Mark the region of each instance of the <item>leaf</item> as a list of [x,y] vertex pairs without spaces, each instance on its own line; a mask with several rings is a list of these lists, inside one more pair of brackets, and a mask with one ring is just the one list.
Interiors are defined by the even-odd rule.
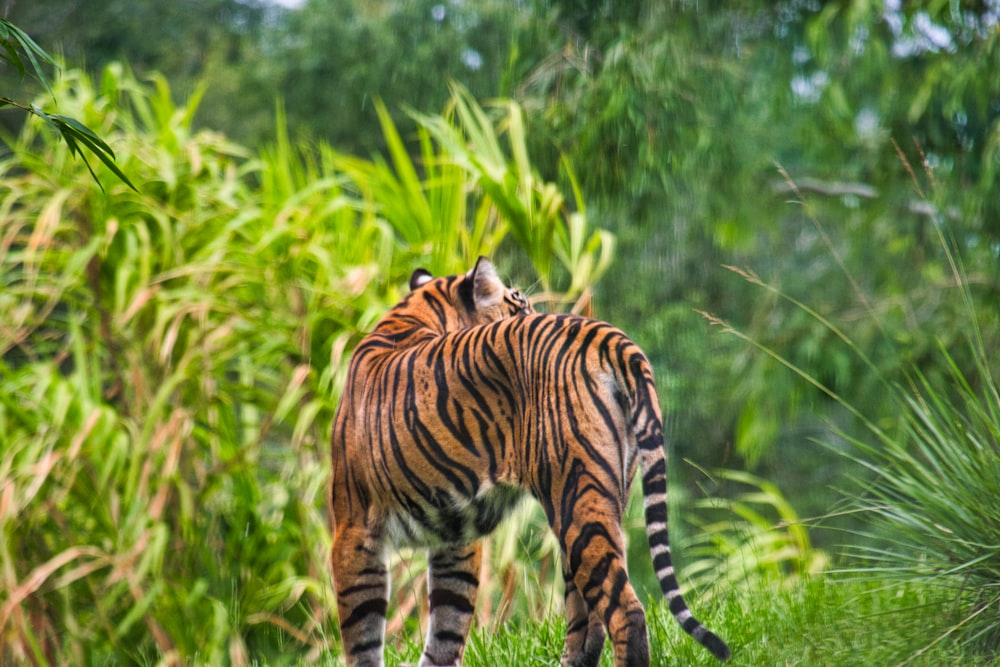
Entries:
[[4,19],[0,19],[0,42],[7,53],[6,57],[0,56],[0,58],[12,64],[23,77],[26,72],[25,65],[14,47],[14,43],[23,50],[29,61],[35,74],[49,95],[54,97],[50,84],[38,60],[40,60],[57,68],[58,66],[53,58],[45,51],[26,33],[15,25]]
[[[83,161],[94,180],[104,192],[103,187],[79,145],[81,143],[91,151],[123,182],[134,191],[138,190],[116,164],[114,152],[107,143],[85,125],[75,119],[58,114],[48,114],[36,104],[28,106],[3,96],[0,100],[0,107],[14,106],[40,117],[61,135],[74,155],[78,155]],[[40,59],[55,66],[55,61],[25,33],[7,21],[0,19],[0,45],[7,54],[0,53],[0,59],[13,65],[23,77],[26,71],[22,60],[11,42],[13,40],[24,50],[36,74],[50,96],[55,97],[38,61]]]
[[8,41],[4,41],[0,44],[7,53],[7,56],[0,55],[0,59],[1,59],[9,63],[15,67],[22,78],[26,74],[26,70],[20,57],[13,45]]
[[76,142],[79,141],[89,148],[118,178],[134,191],[138,193],[138,190],[116,164],[114,153],[110,146],[91,130],[75,119],[57,114],[45,114],[46,118],[55,126],[69,146],[72,152],[79,155],[86,165],[94,179],[103,191],[103,187]]

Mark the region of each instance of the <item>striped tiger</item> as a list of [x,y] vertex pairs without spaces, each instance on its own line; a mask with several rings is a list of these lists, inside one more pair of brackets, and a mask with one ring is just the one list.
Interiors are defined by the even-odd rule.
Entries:
[[354,351],[332,432],[333,573],[345,659],[353,667],[381,666],[389,589],[386,547],[403,544],[429,548],[429,627],[419,667],[456,666],[461,662],[473,614],[481,561],[481,541],[525,493],[538,499],[561,546],[568,627],[561,664],[575,667],[596,666],[609,633],[617,667],[650,664],[645,614],[627,576],[622,518],[636,469],[641,466],[647,532],[655,570],[673,615],[686,631],[722,661],[730,657],[727,645],[692,616],[679,590],[668,545],[666,464],[661,414],[651,368],[644,354],[624,333],[605,323],[577,316],[535,313],[524,295],[503,285],[491,261],[482,257],[468,274],[435,279],[420,269],[410,279],[411,292],[383,318]]

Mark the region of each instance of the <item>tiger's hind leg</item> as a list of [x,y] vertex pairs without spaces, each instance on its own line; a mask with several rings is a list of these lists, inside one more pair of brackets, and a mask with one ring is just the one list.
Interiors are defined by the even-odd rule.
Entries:
[[389,579],[380,538],[372,535],[365,528],[339,527],[335,532],[331,560],[345,660],[350,667],[383,667],[383,649],[388,601],[388,585]]
[[455,667],[460,666],[472,620],[479,580],[482,550],[481,540],[468,545],[438,549],[430,554],[428,579],[429,593],[430,620],[424,651],[418,667]]
[[561,663],[562,667],[597,667],[605,644],[606,633],[602,619],[597,614],[591,613],[589,607],[576,587],[572,574],[564,568],[565,602],[567,621],[567,632],[565,640],[564,651]]
[[624,507],[611,508],[607,506],[608,497],[602,495],[596,507],[587,502],[586,494],[595,494],[592,488],[577,496],[577,502],[566,503],[566,507],[573,507],[572,516],[567,518],[568,525],[560,527],[558,518],[554,527],[560,538],[564,558],[577,590],[593,615],[603,620],[613,646],[615,667],[648,667],[650,663],[646,619],[642,606],[628,578],[625,560],[624,537],[619,523]]

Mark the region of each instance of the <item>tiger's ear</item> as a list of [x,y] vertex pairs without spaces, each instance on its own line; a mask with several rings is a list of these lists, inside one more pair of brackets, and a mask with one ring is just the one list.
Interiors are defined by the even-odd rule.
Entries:
[[506,288],[500,279],[495,267],[488,258],[481,256],[478,260],[476,265],[467,275],[473,282],[473,294],[475,305],[477,310],[495,306],[503,300]]
[[417,268],[411,276],[409,283],[411,291],[415,290],[430,281],[433,277],[431,273],[422,268]]

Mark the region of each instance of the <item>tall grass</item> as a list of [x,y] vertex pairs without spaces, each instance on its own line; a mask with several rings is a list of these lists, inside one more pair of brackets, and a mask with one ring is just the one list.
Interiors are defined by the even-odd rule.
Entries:
[[[550,303],[558,309],[582,297],[586,300],[588,290],[608,268],[614,253],[614,236],[606,230],[592,229],[587,221],[584,200],[569,162],[564,160],[561,165],[571,185],[575,211],[569,210],[566,197],[555,184],[544,180],[534,169],[528,155],[526,131],[523,110],[514,101],[500,101],[494,104],[503,112],[495,122],[461,86],[453,86],[453,95],[445,114],[441,116],[413,115],[416,119],[447,153],[449,162],[460,167],[473,177],[473,182],[500,218],[504,230],[526,253],[542,286],[542,294],[535,294],[535,300]],[[501,137],[506,137],[508,149],[504,149]],[[559,260],[558,272],[553,260]]]
[[813,546],[807,522],[801,518],[777,485],[747,472],[734,470],[719,470],[713,476],[716,481],[731,486],[723,495],[708,495],[692,504],[701,511],[689,518],[697,529],[679,547],[688,565],[682,569],[682,581],[706,597],[720,591],[738,587],[769,585],[777,587],[792,587],[804,578],[825,573],[830,563],[829,555]]
[[[328,577],[327,439],[346,357],[363,332],[400,296],[400,286],[418,264],[445,271],[469,267],[476,254],[492,252],[508,233],[500,205],[480,187],[476,169],[462,165],[429,131],[418,136],[419,159],[412,162],[385,113],[381,114],[390,161],[346,157],[326,146],[300,147],[279,125],[275,143],[257,153],[192,125],[199,95],[178,106],[163,78],[139,83],[125,68],[112,65],[97,83],[72,70],[52,86],[63,110],[104,135],[136,190],[112,178],[102,193],[56,135],[30,122],[0,162],[0,662],[41,664],[176,663],[239,664],[324,656],[336,642]],[[524,574],[508,561],[506,573],[488,592],[500,607],[512,604],[502,591]],[[524,558],[506,544],[523,544],[509,532],[493,548],[498,560]],[[556,209],[551,224],[565,237],[571,211]],[[534,189],[509,196],[536,197]]]
[[1000,655],[1000,399],[984,359],[978,358],[977,376],[972,378],[952,364],[952,386],[936,386],[916,372],[907,393],[900,392],[900,435],[882,440],[877,445],[856,439],[854,460],[870,473],[864,485],[867,493],[855,500],[859,510],[870,517],[872,545],[854,547],[850,552],[882,578],[913,580],[950,591],[961,616],[935,642],[952,633],[990,655]]
[[[334,334],[309,320],[335,309],[346,266],[322,275],[305,257],[325,226],[287,228],[284,249],[303,253],[297,266],[278,276],[296,252],[267,254],[265,245],[274,233],[255,204],[248,174],[267,168],[215,134],[191,132],[192,107],[174,107],[164,81],[147,91],[122,71],[108,70],[98,92],[82,74],[72,73],[56,91],[64,106],[98,124],[115,144],[121,164],[140,185],[139,193],[117,184],[102,195],[52,138],[29,125],[3,164],[2,273],[2,447],[0,631],[5,657],[42,664],[114,660],[188,659],[241,662],[252,653],[267,655],[289,640],[316,647],[325,640],[326,603],[323,430],[333,403],[328,383],[312,364],[311,338]],[[315,343],[328,359],[330,340]],[[354,213],[340,225],[357,223]]]
[[[941,251],[941,260],[964,309],[965,341],[955,346],[939,345],[934,366],[945,371],[928,374],[922,366],[910,366],[898,379],[885,376],[848,329],[746,270],[734,270],[750,283],[793,305],[828,331],[882,383],[892,418],[873,413],[868,406],[852,403],[814,373],[786,357],[781,351],[709,315],[710,321],[751,344],[847,410],[861,428],[850,432],[838,429],[846,450],[837,443],[824,443],[845,455],[852,462],[861,491],[849,493],[853,513],[866,524],[852,536],[845,553],[849,560],[842,573],[877,581],[937,590],[935,608],[924,611],[949,620],[908,658],[915,661],[946,638],[968,646],[981,658],[991,660],[1000,654],[1000,386],[994,373],[995,358],[987,341],[996,335],[984,333],[972,289],[952,240],[947,238],[940,217],[932,220]],[[838,257],[834,257],[856,289],[858,284]],[[879,318],[869,304],[862,303],[869,317]],[[875,322],[885,335],[889,328]],[[819,220],[812,221],[823,232]]]

